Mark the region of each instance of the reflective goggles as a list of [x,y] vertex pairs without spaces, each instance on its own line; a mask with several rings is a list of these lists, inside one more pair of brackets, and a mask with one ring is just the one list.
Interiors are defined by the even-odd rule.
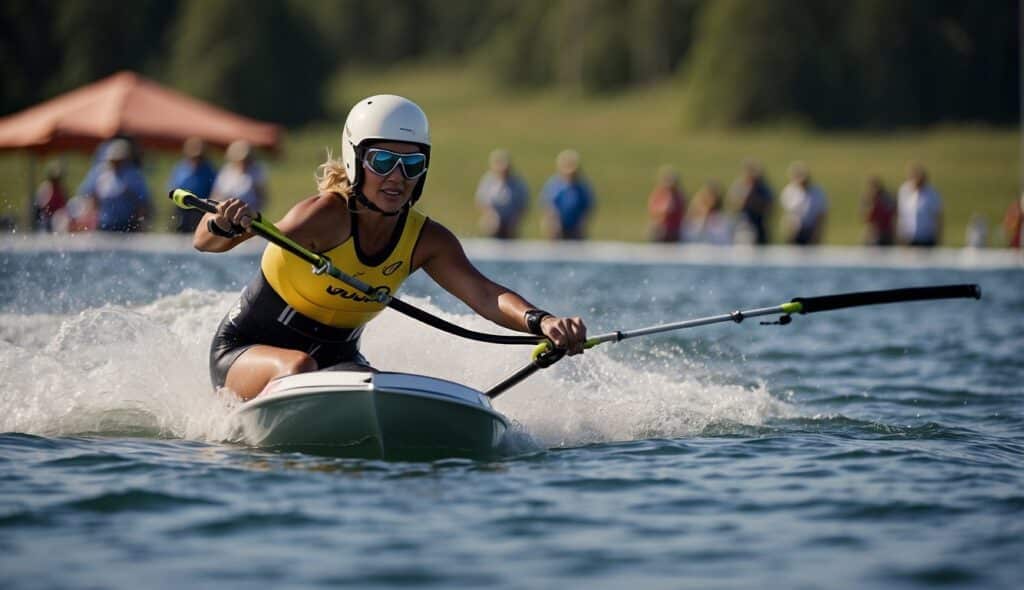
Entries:
[[422,153],[398,153],[379,148],[372,148],[367,150],[363,160],[364,164],[374,173],[380,176],[389,176],[396,166],[401,165],[402,174],[407,179],[416,179],[427,172],[427,156]]

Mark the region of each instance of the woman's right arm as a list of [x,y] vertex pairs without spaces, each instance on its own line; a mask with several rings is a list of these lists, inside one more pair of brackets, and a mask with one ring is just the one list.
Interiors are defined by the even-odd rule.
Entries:
[[242,200],[231,198],[217,204],[217,213],[208,213],[203,216],[196,229],[193,239],[193,245],[198,251],[213,252],[226,252],[254,235],[249,230],[254,214],[248,206]]
[[[326,193],[307,198],[295,205],[276,225],[281,232],[308,249],[319,252],[344,241],[351,232],[347,204],[342,198]],[[237,199],[229,199],[218,204],[216,214],[208,213],[202,218],[194,234],[193,245],[197,250],[211,252],[226,252],[254,235],[249,229],[256,214],[243,202]],[[226,228],[241,229],[242,233],[232,237],[218,235],[217,230]],[[232,229],[222,233],[231,234]]]

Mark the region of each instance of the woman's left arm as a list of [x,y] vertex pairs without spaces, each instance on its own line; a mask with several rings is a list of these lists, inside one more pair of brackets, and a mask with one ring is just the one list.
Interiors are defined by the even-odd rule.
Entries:
[[[448,230],[436,222],[428,221],[422,231],[416,254],[419,263],[435,282],[471,307],[476,313],[506,328],[526,332],[531,331],[527,321],[527,312],[538,308],[513,291],[487,278],[470,262],[457,238]],[[547,315],[539,320],[540,335],[546,336],[556,347],[566,349],[569,355],[583,353],[583,345],[586,339],[586,326],[579,317],[562,317]]]

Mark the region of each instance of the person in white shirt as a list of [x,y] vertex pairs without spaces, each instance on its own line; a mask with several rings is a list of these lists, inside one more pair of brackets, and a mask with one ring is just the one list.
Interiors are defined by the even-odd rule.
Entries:
[[943,221],[943,210],[941,198],[936,190],[929,184],[925,168],[920,163],[913,163],[908,166],[908,179],[898,190],[898,236],[901,243],[912,246],[931,247],[936,246],[941,240]]
[[789,166],[789,175],[791,182],[781,191],[780,200],[784,210],[783,223],[783,231],[788,243],[799,245],[815,245],[820,243],[822,239],[828,206],[826,195],[821,188],[812,183],[808,167],[804,162],[796,161]]
[[226,163],[221,169],[214,182],[211,195],[214,200],[222,201],[233,198],[240,200],[256,211],[263,209],[266,203],[266,176],[262,166],[254,160],[249,142],[238,140],[229,144],[226,154]]

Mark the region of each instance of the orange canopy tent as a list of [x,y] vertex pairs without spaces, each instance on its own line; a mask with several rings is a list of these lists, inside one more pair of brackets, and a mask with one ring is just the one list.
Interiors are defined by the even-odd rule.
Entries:
[[281,126],[243,117],[166,88],[133,72],[123,71],[15,114],[0,119],[0,149],[24,149],[38,154],[69,150],[91,150],[104,141],[120,135],[131,137],[144,148],[163,150],[179,150],[188,137],[198,137],[215,146],[225,147],[234,140],[243,139],[255,147],[276,151],[282,136]]

